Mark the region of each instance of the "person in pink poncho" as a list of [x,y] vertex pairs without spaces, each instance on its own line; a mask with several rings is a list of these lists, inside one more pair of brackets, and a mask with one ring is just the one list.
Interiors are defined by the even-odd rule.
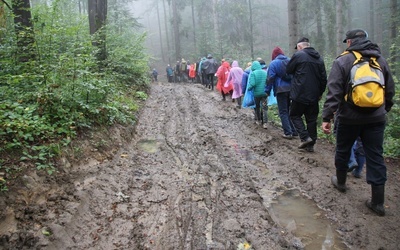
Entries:
[[229,74],[230,69],[230,65],[229,62],[223,61],[221,65],[218,69],[216,73],[218,80],[216,88],[222,95],[222,100],[225,101],[226,99],[226,94],[228,94],[232,93],[233,89],[233,84],[231,83],[227,85],[227,87],[224,86]]
[[230,71],[229,72],[228,78],[224,85],[224,87],[228,87],[230,83],[231,84],[233,85],[233,89],[232,98],[237,100],[237,107],[241,109],[241,103],[242,89],[241,85],[243,73],[242,67],[241,69],[237,61],[233,61],[231,66],[232,66]]

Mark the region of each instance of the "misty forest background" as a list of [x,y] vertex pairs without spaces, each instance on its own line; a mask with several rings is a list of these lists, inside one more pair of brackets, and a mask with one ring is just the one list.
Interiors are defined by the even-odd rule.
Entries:
[[[369,38],[380,46],[383,55],[388,61],[397,84],[400,70],[400,29],[399,0],[216,0],[209,1],[195,0],[0,0],[0,190],[6,190],[8,182],[24,169],[33,167],[51,173],[57,170],[57,159],[68,152],[77,155],[84,151],[73,143],[77,136],[115,124],[131,125],[135,123],[136,113],[141,101],[146,99],[150,81],[149,72],[151,68],[157,68],[161,76],[165,76],[165,67],[183,58],[193,62],[210,53],[217,59],[238,60],[241,66],[259,57],[269,64],[273,47],[280,46],[289,57],[293,54],[296,41],[303,36],[309,37],[313,47],[323,55],[328,73],[332,62],[346,47],[342,42],[348,29],[363,28],[369,33]],[[385,156],[400,157],[400,117],[399,98],[397,93],[396,104],[388,116],[388,125],[385,137]],[[104,141],[95,143],[97,147],[103,146]]]

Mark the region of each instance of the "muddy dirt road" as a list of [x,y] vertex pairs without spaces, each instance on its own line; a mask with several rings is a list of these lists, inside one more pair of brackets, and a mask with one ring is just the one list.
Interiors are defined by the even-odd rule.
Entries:
[[394,249],[400,249],[400,172],[397,163],[389,160],[386,199],[387,216],[379,217],[368,210],[364,203],[370,196],[370,189],[365,180],[365,171],[361,180],[348,176],[349,191],[345,194],[340,193],[330,184],[330,176],[334,173],[333,160],[334,147],[322,139],[318,141],[314,153],[298,152],[299,139],[287,140],[281,137],[282,132],[278,125],[270,124],[267,131],[254,123],[252,111],[245,109],[237,109],[231,101],[222,102],[220,95],[197,84],[173,84],[162,82],[152,84],[150,95],[141,113],[136,128],[130,137],[116,129],[106,136],[122,145],[117,150],[93,150],[84,163],[74,164],[64,160],[59,173],[51,176],[31,174],[23,177],[19,186],[12,187],[8,193],[1,194],[0,249],[205,249]]

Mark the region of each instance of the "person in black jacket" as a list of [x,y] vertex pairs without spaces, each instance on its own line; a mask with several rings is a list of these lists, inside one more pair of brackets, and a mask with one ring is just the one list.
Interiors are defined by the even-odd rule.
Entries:
[[349,87],[349,77],[351,69],[355,60],[355,56],[351,53],[349,53],[339,56],[333,63],[331,71],[328,80],[328,91],[322,114],[323,121],[322,128],[324,133],[329,134],[331,129],[331,121],[334,117],[335,112],[338,120],[336,131],[336,145],[335,158],[336,176],[332,176],[331,181],[335,188],[342,192],[347,191],[346,182],[348,163],[354,141],[360,136],[366,157],[366,177],[367,183],[371,185],[372,198],[366,202],[367,207],[380,216],[385,216],[384,201],[384,195],[385,185],[387,178],[386,168],[383,156],[383,147],[384,133],[386,121],[386,113],[389,112],[393,104],[393,97],[395,93],[395,88],[393,79],[386,61],[382,56],[378,45],[371,42],[368,38],[367,32],[360,29],[347,31],[344,42],[348,46],[346,51],[356,51],[362,54],[363,57],[367,58],[372,56],[375,57],[382,70],[385,84],[384,92],[385,100],[383,105],[373,111],[365,112],[352,106],[344,99]]
[[[319,112],[319,105],[318,103],[321,98],[323,93],[326,89],[327,79],[326,71],[324,61],[318,52],[314,48],[310,47],[309,39],[304,37],[298,41],[296,47],[297,51],[292,57],[286,67],[286,73],[294,76],[291,83],[290,98],[292,102],[290,109],[290,118],[300,138],[301,142],[298,148],[310,152],[314,152],[314,148],[317,138],[317,120]],[[306,126],[303,121],[303,115],[306,122]]]
[[211,54],[208,54],[207,58],[206,60],[202,62],[202,66],[201,66],[204,71],[206,75],[207,81],[208,86],[205,86],[212,90],[214,90],[214,76],[217,71],[218,67],[218,65],[217,61],[213,58]]

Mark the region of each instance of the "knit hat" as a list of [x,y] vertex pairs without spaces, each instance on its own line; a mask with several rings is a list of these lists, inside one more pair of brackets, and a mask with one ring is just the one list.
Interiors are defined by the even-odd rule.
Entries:
[[281,54],[284,55],[284,53],[282,49],[278,46],[274,48],[272,52],[272,60],[274,60],[277,56]]

